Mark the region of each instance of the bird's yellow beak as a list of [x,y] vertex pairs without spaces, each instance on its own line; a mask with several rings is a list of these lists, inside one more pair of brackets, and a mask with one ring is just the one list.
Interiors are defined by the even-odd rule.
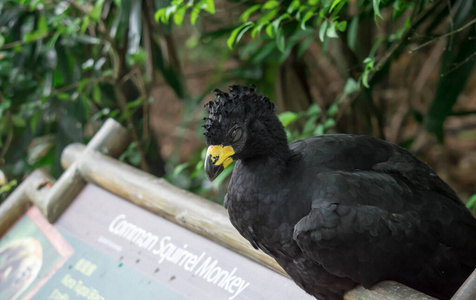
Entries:
[[210,145],[207,150],[204,169],[207,177],[211,182],[229,165],[233,162],[232,157],[235,153],[234,149],[230,146],[216,145]]

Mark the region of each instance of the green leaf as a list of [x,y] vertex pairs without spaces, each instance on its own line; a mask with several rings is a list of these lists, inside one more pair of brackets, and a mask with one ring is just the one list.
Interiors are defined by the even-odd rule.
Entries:
[[313,130],[313,135],[321,135],[325,133],[324,126],[323,124],[318,124],[314,131]]
[[92,68],[94,64],[94,60],[91,58],[90,58],[84,62],[81,66],[81,69],[85,70],[89,70],[92,69]]
[[9,109],[11,105],[11,101],[9,100],[5,100],[4,102],[0,102],[0,117],[2,116],[5,111]]
[[366,65],[364,71],[361,77],[362,83],[366,88],[367,88],[371,87],[369,85],[368,78],[370,74],[374,69],[374,59],[370,57],[368,57],[363,61]]
[[363,63],[368,64],[373,64],[374,60],[373,58],[369,57],[365,58],[363,61]]
[[126,151],[125,151],[120,155],[119,160],[121,161],[125,161],[123,160],[128,159],[131,164],[137,166],[140,164],[141,160],[141,155],[139,151],[137,150],[138,142],[134,142],[130,143]]
[[285,46],[285,39],[284,34],[282,29],[278,31],[276,37],[277,48],[282,52],[284,52]]
[[249,22],[248,26],[246,26],[241,30],[236,39],[236,43],[238,43],[241,39],[245,32],[249,30],[250,28],[254,26],[255,25],[251,22]]
[[91,11],[90,14],[89,14],[92,20],[97,21],[100,19],[101,14],[104,2],[104,0],[96,0],[96,2]]
[[209,13],[211,14],[215,14],[216,10],[215,9],[215,5],[214,0],[207,0],[205,1],[206,5],[203,7],[203,11],[204,10]]
[[192,25],[194,25],[196,23],[196,19],[197,20],[200,13],[200,8],[196,6],[194,7],[193,7],[191,12],[190,19]]
[[260,35],[260,33],[264,25],[265,24],[258,24],[258,25],[254,27],[251,33],[252,38],[255,39],[255,38],[257,34]]
[[338,103],[336,102],[334,102],[329,108],[327,111],[327,115],[330,117],[333,117],[337,114],[338,110]]
[[263,6],[262,8],[265,10],[270,10],[278,6],[279,6],[279,1],[275,0],[268,0]]
[[279,11],[279,9],[273,9],[275,10],[271,10],[262,16],[256,23],[257,24],[267,24],[276,16]]
[[143,102],[141,98],[138,98],[138,99],[128,102],[127,105],[128,108],[137,108],[142,106],[143,104]]
[[331,13],[334,8],[342,1],[340,0],[334,0],[329,10],[329,13]]
[[158,10],[157,10],[155,14],[154,13],[154,18],[156,22],[159,22],[166,23],[165,16],[165,14],[166,8],[162,8]]
[[330,118],[325,121],[323,125],[325,130],[327,131],[329,129],[335,126],[336,124],[335,120],[332,118]]
[[476,194],[472,195],[466,204],[466,207],[471,210],[474,211],[476,211]]
[[326,19],[322,24],[320,28],[319,29],[319,38],[321,42],[325,42],[324,41],[325,38],[328,25],[328,21]]
[[47,47],[48,50],[53,48],[55,46],[56,42],[58,39],[62,34],[62,32],[60,31],[56,31],[52,37],[48,40]]
[[121,10],[122,6],[122,0],[113,0],[114,3],[118,10]]
[[275,37],[274,36],[274,29],[272,25],[273,24],[268,24],[266,27],[265,32],[266,30],[267,35],[271,38]]
[[175,177],[179,175],[181,173],[187,168],[190,166],[190,163],[188,162],[184,163],[183,163],[175,167],[173,171],[172,176]]
[[360,87],[356,80],[350,77],[347,80],[343,90],[344,94],[344,95],[348,95],[360,90]]
[[241,14],[240,19],[241,19],[243,23],[247,22],[250,15],[254,12],[260,9],[262,5],[260,4],[255,4],[246,10]]
[[83,19],[82,24],[80,29],[80,33],[84,34],[86,32],[88,25],[89,27],[90,20],[89,16],[85,16]]
[[280,120],[284,127],[286,127],[295,120],[297,119],[298,115],[299,114],[290,111],[286,111],[278,115],[279,120]]
[[89,78],[85,78],[83,79],[79,82],[77,90],[79,91],[77,92],[82,92],[83,90],[89,82]]
[[41,113],[42,112],[36,112],[30,119],[30,128],[32,132],[35,132],[37,127],[37,125],[40,119]]
[[313,135],[313,132],[315,128],[318,117],[316,116],[311,116],[305,123],[302,130],[301,138],[305,138]]
[[5,39],[3,35],[1,33],[0,35],[0,48],[4,45]]
[[298,0],[293,0],[288,7],[287,12],[288,13],[290,14],[297,10],[301,5],[300,1]]
[[1,186],[0,189],[0,195],[4,193],[6,193],[13,189],[18,183],[17,184],[17,179],[16,181],[15,179],[10,181],[6,184]]
[[100,88],[98,84],[96,84],[95,86],[94,84],[92,95],[94,100],[96,104],[101,105],[101,92]]
[[233,48],[233,45],[238,35],[241,31],[244,28],[253,24],[252,22],[247,22],[234,29],[232,32],[229,37],[227,41],[227,44],[230,50],[234,49]]
[[[44,3],[44,1],[42,0],[31,0],[26,3],[30,2],[29,3],[30,7],[29,7],[31,12],[32,12],[37,9],[39,5]],[[18,1],[22,4],[25,4],[26,1],[24,0],[22,1]]]
[[11,120],[14,126],[17,127],[22,127],[20,128],[26,127],[26,123],[25,119],[18,115],[12,115],[11,118]]
[[300,25],[301,29],[304,30],[306,29],[306,27],[305,23],[314,16],[314,11],[312,10],[310,10],[306,12],[304,16],[301,20]]
[[[168,23],[168,19],[169,20],[171,15],[172,15],[176,12],[177,8],[177,5],[173,5],[168,7],[165,9],[165,14],[164,16]],[[198,7],[198,3],[197,5],[194,7]]]
[[378,17],[383,20],[384,19],[381,14],[380,11],[379,7],[381,0],[373,0],[373,7],[375,19],[375,22],[377,17]]
[[319,117],[322,112],[321,107],[314,103],[307,109],[306,114],[308,116],[315,116]]
[[347,28],[347,22],[345,21],[341,21],[343,22],[336,22],[336,29],[339,31],[344,32]]
[[48,34],[48,28],[46,18],[44,15],[41,15],[38,21],[38,31],[39,35],[44,35]]
[[181,6],[173,15],[173,19],[176,25],[181,26],[183,22],[185,14],[187,7],[185,6]]
[[289,14],[285,13],[278,18],[272,22],[272,25],[274,29],[274,32],[278,32],[279,28],[279,26],[282,20],[285,20],[291,18],[291,16]]
[[326,34],[329,38],[338,38],[338,35],[336,31],[335,22],[332,22],[330,27],[327,29]]
[[23,40],[26,44],[27,43],[37,40],[39,36],[37,31],[34,32],[28,33],[27,33],[23,36]]
[[128,157],[128,158],[131,164],[135,166],[139,166],[141,161],[141,155],[139,151],[134,151],[133,153],[132,151]]
[[359,18],[358,16],[353,18],[349,26],[349,31],[348,29],[347,35],[348,45],[351,50],[355,52],[356,50],[355,45],[356,47],[357,36],[358,30]]
[[57,96],[59,100],[66,100],[70,98],[70,95],[67,93],[61,93]]

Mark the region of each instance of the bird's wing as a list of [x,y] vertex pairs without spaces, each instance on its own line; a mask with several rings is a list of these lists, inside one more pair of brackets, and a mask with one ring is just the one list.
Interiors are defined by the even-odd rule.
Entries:
[[[308,258],[323,266],[327,271],[336,275],[348,277],[369,287],[378,281],[388,278],[396,279],[404,272],[409,278],[413,276],[438,277],[448,269],[452,269],[453,252],[449,248],[463,246],[464,240],[474,234],[474,228],[470,228],[465,231],[464,226],[452,226],[460,220],[465,220],[466,216],[459,204],[448,200],[445,195],[432,190],[418,189],[403,176],[373,171],[330,171],[318,174],[310,213],[299,221],[294,227],[294,239]],[[462,230],[465,232],[451,232],[454,230]]]

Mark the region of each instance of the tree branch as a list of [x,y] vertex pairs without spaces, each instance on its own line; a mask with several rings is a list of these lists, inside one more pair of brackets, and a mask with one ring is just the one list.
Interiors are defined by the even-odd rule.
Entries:
[[4,44],[1,48],[0,46],[0,50],[5,50],[9,49],[26,44],[32,43],[45,38],[49,36],[50,35],[48,32],[47,34],[43,34],[38,36],[31,40],[27,41],[17,41],[6,44]]
[[460,32],[464,30],[472,25],[476,23],[476,18],[466,24],[461,27],[457,29],[452,31],[445,34],[432,39],[431,40],[424,43],[409,51],[410,53],[411,54],[421,49],[444,38],[451,36]]
[[145,156],[142,145],[135,126],[130,113],[127,106],[127,99],[122,90],[122,83],[118,82],[113,85],[117,101],[127,123],[128,128],[130,129],[133,141],[137,142],[138,147],[141,158],[140,162],[140,166],[144,171],[149,172],[150,170],[146,162]]

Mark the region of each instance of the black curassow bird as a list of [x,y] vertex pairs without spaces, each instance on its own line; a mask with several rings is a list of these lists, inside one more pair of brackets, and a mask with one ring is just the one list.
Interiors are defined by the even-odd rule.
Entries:
[[209,180],[213,180],[233,161],[237,161],[233,171],[225,202],[232,224],[255,248],[259,248],[274,258],[300,287],[319,299],[342,299],[343,294],[358,284],[368,288],[381,280],[394,280],[438,298],[449,299],[476,267],[476,220],[451,188],[427,166],[401,147],[371,137],[345,134],[332,134],[317,136],[294,142],[288,145],[284,129],[275,113],[275,107],[266,96],[256,94],[256,87],[231,86],[229,94],[215,89],[216,99],[205,105],[209,112],[209,117],[205,118],[204,133],[209,146],[205,163],[205,171]]

